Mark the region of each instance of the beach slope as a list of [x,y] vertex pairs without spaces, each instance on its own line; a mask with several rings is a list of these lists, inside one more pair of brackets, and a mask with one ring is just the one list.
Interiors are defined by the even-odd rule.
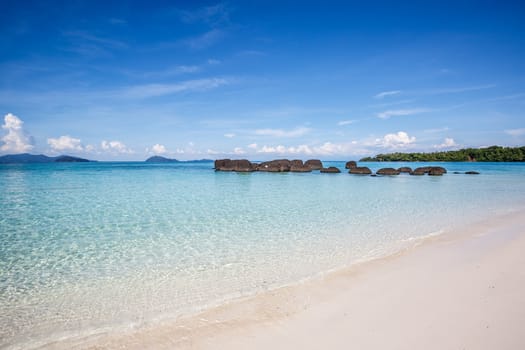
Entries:
[[[520,214],[501,218],[467,230],[459,237],[440,237],[400,255],[365,264],[355,269],[333,275],[281,293],[294,296],[292,302],[302,304],[304,310],[293,312],[288,316],[244,327],[235,327],[191,341],[188,347],[198,349],[431,349],[525,349],[523,330],[525,315],[525,220]],[[279,292],[274,296],[276,302],[283,297]]]

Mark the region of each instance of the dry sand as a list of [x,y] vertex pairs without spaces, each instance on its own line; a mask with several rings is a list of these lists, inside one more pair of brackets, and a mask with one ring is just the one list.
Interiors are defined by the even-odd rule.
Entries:
[[418,247],[391,257],[370,262],[291,287],[286,287],[214,309],[194,317],[118,336],[95,338],[87,342],[54,345],[58,347],[149,349],[443,349],[525,349],[525,212],[519,212],[485,222],[458,233],[428,239]]

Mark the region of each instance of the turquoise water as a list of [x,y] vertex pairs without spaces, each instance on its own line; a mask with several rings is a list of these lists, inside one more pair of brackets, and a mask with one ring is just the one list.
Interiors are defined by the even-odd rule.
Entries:
[[[444,177],[414,176],[380,177],[311,173],[257,173],[245,174],[213,172],[211,164],[102,163],[0,165],[0,348],[26,348],[44,344],[63,337],[82,337],[90,334],[142,326],[192,313],[237,297],[252,294],[298,281],[363,260],[391,253],[411,244],[418,238],[441,232],[525,206],[525,165],[513,163],[440,163],[450,171]],[[480,170],[479,176],[455,175],[452,171]],[[374,170],[393,164],[365,163]],[[344,169],[344,163],[326,163]],[[398,168],[406,163],[393,163]]]

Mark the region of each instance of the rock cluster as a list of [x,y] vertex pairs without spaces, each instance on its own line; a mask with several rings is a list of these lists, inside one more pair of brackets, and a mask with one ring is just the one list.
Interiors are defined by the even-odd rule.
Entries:
[[446,173],[448,172],[445,168],[437,166],[428,166],[426,167],[420,167],[413,170],[413,171],[409,174],[418,176],[419,175],[423,175],[427,174],[431,176],[441,176]]
[[[231,160],[233,159],[219,159],[215,161],[215,171],[252,172],[256,171],[265,172],[310,172],[314,170],[318,170],[322,173],[341,173],[340,169],[336,167],[329,167],[325,168],[320,160],[316,159],[311,159],[304,162],[301,160],[297,160],[280,159],[258,163],[253,163],[245,159]],[[397,169],[389,167],[379,169],[374,175],[369,167],[361,166],[357,166],[356,161],[347,161],[345,167],[350,174],[378,176],[395,176],[403,173],[416,176],[420,175],[441,176],[447,173],[446,168],[439,166],[429,166],[419,167],[412,170],[410,167],[401,167]],[[468,171],[464,173],[474,175],[479,173],[475,171]]]
[[[220,159],[215,161],[215,165],[214,167],[216,171],[252,172],[254,171],[267,172],[310,172],[313,170],[319,170],[324,169],[321,160],[315,159],[307,160],[304,164],[302,160],[296,160],[280,159],[258,163],[253,163],[245,159],[236,160],[226,159]],[[333,170],[328,172],[334,172]]]

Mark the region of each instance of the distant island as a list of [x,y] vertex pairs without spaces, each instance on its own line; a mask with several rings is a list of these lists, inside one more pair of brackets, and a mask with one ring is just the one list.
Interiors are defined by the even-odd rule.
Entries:
[[145,160],[145,162],[163,163],[180,162],[179,160],[175,159],[168,158],[160,156],[152,156]]
[[41,155],[34,155],[26,153],[22,154],[15,154],[0,156],[0,164],[14,164],[37,163],[42,163],[65,162],[93,162],[92,160],[76,157],[66,155],[62,155],[55,157],[51,157],[40,154]]
[[374,157],[365,157],[359,161],[366,162],[375,161],[379,162],[388,161],[402,161],[413,162],[417,161],[428,162],[436,161],[455,162],[525,162],[525,146],[519,147],[510,147],[493,146],[485,148],[469,148],[452,151],[448,151],[427,153],[398,153],[379,154]]
[[195,163],[204,163],[213,162],[213,160],[209,159],[192,160],[184,161],[169,158],[161,156],[152,156],[145,160],[145,162],[158,163],[190,163],[188,162]]

